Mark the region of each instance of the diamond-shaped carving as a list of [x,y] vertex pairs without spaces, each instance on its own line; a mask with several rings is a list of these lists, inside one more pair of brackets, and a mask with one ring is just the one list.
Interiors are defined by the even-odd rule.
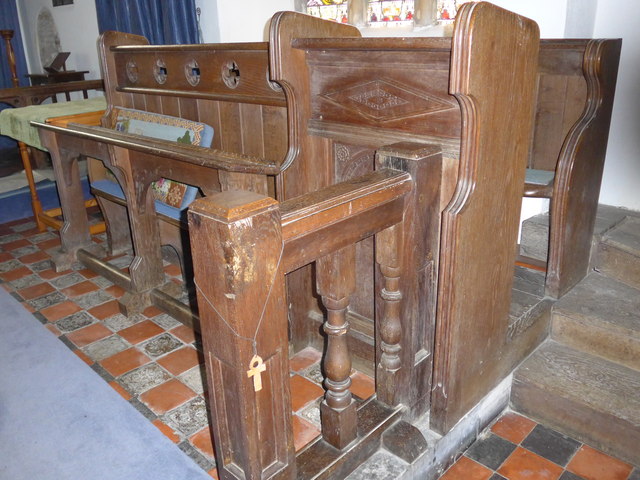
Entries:
[[356,111],[364,116],[380,121],[390,120],[422,114],[431,113],[452,108],[452,104],[422,92],[417,92],[409,87],[387,81],[375,80],[323,95],[321,96],[349,110]]

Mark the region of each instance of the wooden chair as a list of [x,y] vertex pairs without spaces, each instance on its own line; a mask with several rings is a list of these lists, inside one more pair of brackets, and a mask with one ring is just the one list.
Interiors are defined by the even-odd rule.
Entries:
[[610,125],[621,45],[621,39],[595,39],[591,40],[542,40],[540,52],[535,128],[524,192],[525,197],[550,198],[549,242],[547,260],[542,261],[520,255],[518,264],[546,271],[546,294],[558,299],[581,280],[588,272],[592,239]]

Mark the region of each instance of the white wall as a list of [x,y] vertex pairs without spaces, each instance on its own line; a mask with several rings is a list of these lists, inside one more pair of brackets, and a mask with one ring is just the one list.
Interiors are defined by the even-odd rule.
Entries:
[[620,65],[617,88],[600,199],[602,203],[640,210],[640,29],[637,21],[640,16],[640,3],[636,0],[619,0],[615,2],[608,0],[599,0],[594,27],[594,37],[619,37],[623,39]]
[[96,12],[94,0],[75,0],[73,5],[52,7],[52,0],[21,0],[17,2],[19,13],[28,66],[30,73],[39,73],[43,71],[39,56],[39,51],[37,41],[37,18],[40,11],[43,7],[49,8],[55,21],[59,36],[62,50],[72,52],[66,63],[67,70],[86,70],[90,72],[84,78],[89,79],[95,79],[101,77],[96,44],[98,35],[98,29]]
[[[278,11],[294,9],[294,0],[200,0],[209,10],[209,4],[215,3],[217,7],[217,19],[204,16],[204,10],[201,19],[203,34],[205,30],[211,34],[212,41],[229,42],[244,42],[263,41],[267,40],[269,21],[272,15]],[[215,27],[210,26],[210,22],[217,22],[218,39],[214,38]],[[205,43],[210,41],[205,35]]]

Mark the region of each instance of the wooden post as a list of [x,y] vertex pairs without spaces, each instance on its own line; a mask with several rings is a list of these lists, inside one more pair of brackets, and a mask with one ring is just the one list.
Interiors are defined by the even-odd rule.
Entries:
[[77,251],[81,248],[89,247],[92,243],[89,231],[89,223],[86,210],[84,206],[82,190],[77,162],[77,156],[66,150],[61,150],[58,145],[57,138],[53,132],[41,130],[40,135],[41,141],[51,154],[55,166],[59,164],[60,168],[53,168],[57,184],[66,186],[57,189],[64,214],[64,224],[60,231],[61,249],[53,255],[52,261],[54,269],[58,272],[68,270],[77,260]]
[[382,351],[379,362],[376,366],[376,393],[379,400],[391,406],[397,406],[396,394],[398,387],[396,380],[396,375],[400,369],[402,364],[400,355],[402,334],[402,326],[400,318],[402,295],[400,291],[400,277],[402,270],[402,229],[398,224],[376,234],[376,260],[380,267],[381,273],[384,278],[384,286],[381,290],[381,297],[384,303],[384,311],[378,325],[381,341],[380,350]]
[[355,245],[351,245],[337,252],[318,259],[316,263],[317,277],[317,288],[327,310],[327,319],[323,327],[327,337],[327,347],[324,365],[326,376],[324,383],[327,390],[321,408],[322,433],[325,440],[338,449],[343,449],[357,437],[357,420],[356,405],[350,390],[351,359],[347,342],[349,326],[346,316],[351,294],[355,292]]
[[17,73],[15,54],[12,46],[11,41],[14,35],[14,30],[0,30],[0,35],[4,39],[7,56],[9,67],[12,77],[12,82],[14,87],[19,87],[19,79]]
[[283,244],[278,203],[269,197],[242,191],[227,191],[195,201],[189,211],[189,228],[208,382],[211,389],[211,411],[218,469],[221,479],[241,479],[294,478],[296,474],[291,417],[286,300],[284,274],[281,264]]
[[[408,197],[403,222],[389,231],[378,234],[377,260],[381,267],[381,276],[378,280],[388,284],[385,289],[393,293],[386,299],[380,296],[376,299],[376,354],[378,399],[392,406],[402,403],[408,407],[409,418],[416,418],[428,411],[431,392],[431,376],[435,322],[441,207],[440,202],[443,162],[440,146],[408,142],[403,142],[384,147],[377,152],[377,168],[389,168],[409,173],[414,182],[415,187]],[[402,272],[396,289],[393,277],[401,266]],[[400,291],[402,296],[402,302],[394,300]],[[395,368],[396,354],[399,358],[400,366]],[[381,251],[381,241],[387,246]],[[399,309],[396,318],[395,308]],[[399,329],[400,337],[396,340]]]

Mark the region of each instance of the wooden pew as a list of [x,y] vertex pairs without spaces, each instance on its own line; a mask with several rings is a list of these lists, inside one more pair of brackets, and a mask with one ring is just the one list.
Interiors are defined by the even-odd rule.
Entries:
[[546,294],[557,299],[581,280],[588,271],[592,237],[607,145],[621,45],[621,39],[594,39],[590,40],[541,40],[534,133],[527,172],[535,172],[545,178],[535,182],[527,181],[524,196],[550,198],[550,231],[547,262],[537,262],[533,259],[522,256],[517,260],[523,265],[537,267],[546,272]]
[[[526,161],[531,135],[539,33],[535,23],[487,3],[465,4],[460,11],[453,39],[298,38],[299,34],[317,28],[323,21],[285,11],[273,17],[270,34],[272,78],[283,86],[290,118],[289,151],[296,161],[308,157],[328,167],[326,182],[336,186],[283,203],[280,208],[260,197],[227,194],[197,201],[189,215],[209,384],[218,386],[212,396],[216,455],[221,478],[342,478],[379,447],[382,434],[401,419],[412,420],[429,409],[432,389],[441,393],[433,402],[434,427],[444,431],[487,383],[486,375],[475,370],[482,380],[460,402],[456,397],[467,376],[458,374],[476,354],[484,359],[486,340],[506,332],[518,221]],[[287,351],[287,322],[293,346],[314,343],[318,323],[328,339],[323,366],[327,391],[321,407],[322,436],[294,458],[290,416]],[[352,243],[379,231],[386,209],[374,209],[365,220],[353,202],[366,196],[345,197],[337,191],[352,182],[370,187],[375,175],[394,169],[410,176],[412,189],[403,195],[403,221],[378,235],[375,261],[371,243]],[[376,398],[356,407],[349,391],[351,354],[347,337],[352,320],[375,323]],[[300,266],[315,259],[315,276]],[[448,354],[452,345],[461,359],[457,363]],[[237,275],[230,275],[225,263],[237,266]],[[326,321],[316,298],[320,297],[327,314]],[[289,272],[287,295],[285,299],[284,275]],[[434,341],[438,311],[438,344]],[[263,388],[253,383],[259,375]]]
[[[282,199],[317,189],[317,168],[312,159],[300,160],[293,166],[288,150],[288,129],[284,95],[279,85],[269,80],[267,43],[173,46],[150,46],[144,37],[107,31],[100,39],[100,48],[108,107],[100,127],[70,125],[65,128],[38,124],[43,142],[51,150],[56,173],[60,178],[62,207],[65,214],[65,227],[61,234],[62,248],[53,260],[57,270],[65,270],[78,261],[108,277],[128,291],[119,303],[124,313],[134,313],[154,304],[187,323],[193,323],[197,316],[190,308],[171,298],[176,290],[162,290],[164,278],[160,245],[161,238],[186,239],[186,235],[180,233],[180,226],[158,220],[149,186],[152,181],[164,177],[198,187],[204,196],[232,188],[243,188]],[[112,252],[120,250],[132,239],[135,257],[127,273],[113,268],[95,252],[88,234],[86,214],[76,207],[79,191],[75,161],[80,155],[100,159],[118,180],[126,199],[126,210],[112,202],[101,200],[107,222],[110,248]],[[113,131],[118,108],[131,108],[206,123],[214,128],[213,144],[210,149]],[[322,29],[312,32],[318,36],[332,35],[336,26],[322,23]],[[357,34],[356,28],[347,27],[346,32]]]

